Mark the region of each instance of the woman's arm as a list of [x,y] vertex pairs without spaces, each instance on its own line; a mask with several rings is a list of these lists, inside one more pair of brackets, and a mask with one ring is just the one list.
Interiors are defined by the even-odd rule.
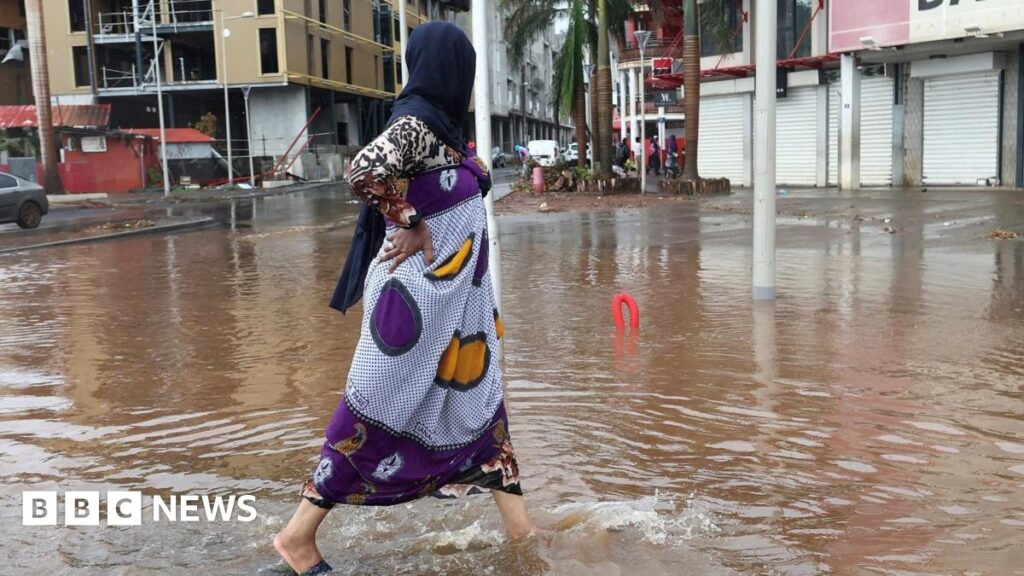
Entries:
[[416,171],[422,166],[426,156],[436,145],[437,139],[425,124],[415,117],[407,116],[397,120],[373,141],[357,154],[349,171],[348,180],[355,195],[400,227],[410,228],[420,221],[420,216],[414,207],[406,201],[404,187],[398,185],[399,178],[404,174]]

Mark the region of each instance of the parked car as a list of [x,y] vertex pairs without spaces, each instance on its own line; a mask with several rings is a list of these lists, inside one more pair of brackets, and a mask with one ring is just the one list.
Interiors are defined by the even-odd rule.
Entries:
[[[568,163],[576,163],[578,159],[578,147],[577,143],[571,143],[564,154],[564,161]],[[592,152],[591,146],[588,142],[585,162],[589,163],[591,158]]]
[[535,161],[538,165],[546,167],[554,166],[560,162],[559,146],[557,142],[553,140],[533,140],[528,143],[527,148],[531,159]]
[[500,147],[495,146],[492,150],[492,168],[504,168],[506,165],[507,157]]
[[14,222],[23,229],[29,229],[38,227],[44,215],[48,213],[48,201],[43,187],[7,173],[0,172],[0,224]]

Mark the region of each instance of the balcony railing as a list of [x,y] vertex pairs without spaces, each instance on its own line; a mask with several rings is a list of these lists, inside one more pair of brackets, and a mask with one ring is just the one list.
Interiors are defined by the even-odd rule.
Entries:
[[[661,39],[652,37],[648,40],[644,54],[645,58],[654,58],[658,57],[669,56],[669,52],[672,46],[672,39],[666,38]],[[620,62],[622,62],[640,59],[640,52],[637,43],[633,40],[624,42],[623,49],[620,55]]]
[[[213,26],[213,12],[210,0],[175,0],[169,4],[169,9],[158,14],[156,25],[158,32],[177,31],[179,27],[194,30],[196,26]],[[98,14],[96,33],[99,40],[112,37],[133,35],[135,31],[135,14],[131,9],[113,12],[102,12]],[[140,7],[138,15],[138,25],[143,33],[148,33],[153,25],[155,2]]]

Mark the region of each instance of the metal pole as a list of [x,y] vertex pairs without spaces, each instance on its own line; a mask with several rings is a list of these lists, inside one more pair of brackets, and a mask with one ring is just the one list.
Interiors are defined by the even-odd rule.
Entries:
[[224,101],[225,111],[225,126],[227,143],[228,167],[228,185],[233,184],[233,154],[231,134],[231,127],[229,97],[228,80],[228,60],[226,48],[226,40],[230,32],[225,25],[225,17],[223,12],[221,12],[222,46],[223,82]]
[[245,107],[247,138],[247,153],[249,162],[250,178],[250,184],[254,187],[256,186],[255,181],[254,166],[252,150],[253,145],[252,140],[251,125],[249,101],[251,86],[245,86],[243,89]]
[[755,166],[754,185],[753,262],[753,299],[758,300],[771,300],[775,299],[776,276],[775,272],[776,192],[776,107],[777,5],[776,0],[756,0],[756,31],[755,128],[756,139],[754,157]]
[[640,115],[641,153],[642,165],[638,167],[641,175],[641,195],[646,194],[647,160],[646,121],[645,83],[644,61],[644,55],[645,51],[643,45],[641,45],[640,52],[640,72],[639,76],[640,92],[640,101],[639,103],[641,111]]
[[408,43],[408,30],[406,9],[405,6],[406,0],[396,0],[394,4],[398,7],[399,15],[400,36],[401,50],[402,82],[403,86],[408,80],[408,68],[405,57],[406,47]]
[[160,69],[156,22],[157,20],[157,9],[154,3],[152,14],[151,29],[152,35],[154,75],[156,82],[160,135],[160,155],[162,167],[163,185],[163,192],[165,197],[170,196],[169,175],[166,153],[166,131],[164,117],[164,110],[162,92],[162,81],[160,75]]
[[[490,152],[492,147],[491,126],[491,104],[489,70],[489,47],[488,9],[491,3],[485,0],[472,0],[472,23],[473,45],[477,56],[475,82],[475,118],[477,151],[490,171],[492,160]],[[487,213],[489,248],[489,269],[491,276],[496,306],[501,312],[501,300],[502,278],[501,273],[499,231],[494,212],[494,193],[486,195],[485,204]]]

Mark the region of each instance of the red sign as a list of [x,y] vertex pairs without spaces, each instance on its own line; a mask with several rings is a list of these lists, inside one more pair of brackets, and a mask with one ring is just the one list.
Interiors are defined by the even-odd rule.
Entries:
[[673,58],[657,58],[653,60],[653,74],[656,75],[669,74],[672,72]]

